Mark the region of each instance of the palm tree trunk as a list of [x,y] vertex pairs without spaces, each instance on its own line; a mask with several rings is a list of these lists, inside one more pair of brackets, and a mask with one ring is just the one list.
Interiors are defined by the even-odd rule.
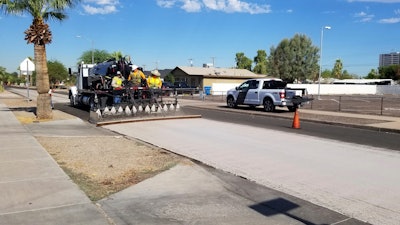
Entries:
[[34,51],[36,67],[36,85],[38,94],[37,99],[37,104],[36,115],[38,119],[52,119],[53,115],[51,107],[51,97],[48,92],[50,88],[47,64],[46,50],[45,45],[34,44]]

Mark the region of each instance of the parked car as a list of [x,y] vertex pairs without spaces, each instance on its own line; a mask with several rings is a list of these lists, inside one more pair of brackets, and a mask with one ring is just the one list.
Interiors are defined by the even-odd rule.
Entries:
[[177,88],[190,88],[190,86],[185,82],[174,82],[174,87]]
[[178,95],[179,94],[193,94],[199,91],[198,90],[196,87],[189,86],[186,82],[181,81],[179,82],[174,82],[174,87]]
[[174,88],[174,86],[171,82],[165,81],[163,82],[162,83],[162,88],[172,88],[170,89]]
[[174,94],[174,89],[175,89],[173,84],[171,82],[165,81],[163,83],[162,81],[162,86],[163,92],[165,96],[170,96]]

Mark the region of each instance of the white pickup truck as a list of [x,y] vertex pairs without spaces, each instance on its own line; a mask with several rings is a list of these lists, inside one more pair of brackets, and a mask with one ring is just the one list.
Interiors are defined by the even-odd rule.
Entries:
[[262,105],[265,111],[270,112],[275,110],[276,106],[283,107],[287,107],[291,112],[296,111],[297,108],[305,102],[312,100],[306,97],[306,89],[293,89],[287,88],[287,84],[280,79],[263,78],[259,79],[251,79],[246,81],[240,85],[234,88],[227,91],[227,106],[231,108],[235,108],[239,105],[247,105],[253,108]]

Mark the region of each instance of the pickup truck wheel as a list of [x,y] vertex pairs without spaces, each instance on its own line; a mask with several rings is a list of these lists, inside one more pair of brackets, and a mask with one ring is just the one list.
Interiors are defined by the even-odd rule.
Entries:
[[237,106],[237,105],[233,97],[231,96],[230,95],[227,99],[227,106],[230,108],[236,108]]
[[264,99],[263,104],[264,111],[269,112],[273,112],[275,109],[275,107],[271,99],[267,98],[268,99]]

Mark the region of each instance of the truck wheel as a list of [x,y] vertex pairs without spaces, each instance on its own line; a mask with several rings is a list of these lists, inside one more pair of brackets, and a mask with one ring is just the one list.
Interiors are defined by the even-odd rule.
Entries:
[[76,106],[75,102],[75,98],[71,93],[69,94],[70,106],[75,107]]
[[230,108],[236,108],[237,106],[237,105],[233,97],[231,96],[230,95],[227,99],[227,106]]
[[70,106],[75,107],[75,101],[73,96],[71,94],[70,99]]
[[95,111],[96,107],[96,106],[93,96],[91,96],[89,100],[89,106],[91,111]]
[[271,99],[267,98],[265,100],[264,98],[263,105],[264,111],[269,112],[273,112],[275,109],[275,107]]

